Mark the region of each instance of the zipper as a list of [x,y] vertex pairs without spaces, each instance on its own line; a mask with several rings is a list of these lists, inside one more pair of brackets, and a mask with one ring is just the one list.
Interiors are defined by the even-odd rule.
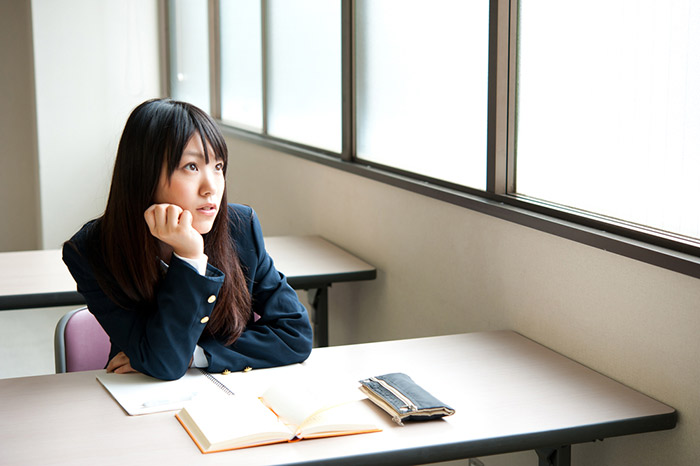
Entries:
[[370,380],[379,384],[386,389],[403,402],[406,407],[401,410],[417,411],[418,409],[417,407],[411,400],[398,390],[383,380],[379,379],[375,377],[371,377]]

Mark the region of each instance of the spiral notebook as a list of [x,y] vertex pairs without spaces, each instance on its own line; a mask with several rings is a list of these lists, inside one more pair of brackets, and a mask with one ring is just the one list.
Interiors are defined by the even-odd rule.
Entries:
[[232,389],[211,374],[199,369],[189,369],[182,378],[172,381],[162,381],[140,373],[119,374],[111,373],[104,373],[97,376],[98,381],[122,407],[130,415],[138,415],[179,410],[189,401],[202,400],[223,400],[234,394]]

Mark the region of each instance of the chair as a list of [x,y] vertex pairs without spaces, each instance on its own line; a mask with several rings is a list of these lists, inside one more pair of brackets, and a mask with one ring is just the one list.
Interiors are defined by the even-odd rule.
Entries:
[[56,327],[54,339],[56,373],[73,372],[97,369],[101,369],[106,366],[111,346],[109,338],[96,319],[89,311],[86,306],[69,312],[60,319]]

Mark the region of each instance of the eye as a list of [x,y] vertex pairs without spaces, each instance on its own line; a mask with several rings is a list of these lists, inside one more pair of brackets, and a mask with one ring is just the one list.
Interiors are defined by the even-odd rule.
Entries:
[[198,168],[197,167],[196,163],[192,162],[185,164],[183,168],[186,170],[191,171],[197,171]]
[[223,171],[224,167],[224,163],[222,162],[220,162],[215,165],[215,169],[218,171]]

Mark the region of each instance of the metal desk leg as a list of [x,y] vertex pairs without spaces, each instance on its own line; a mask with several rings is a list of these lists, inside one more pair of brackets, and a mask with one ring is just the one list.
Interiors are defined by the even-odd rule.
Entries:
[[537,449],[536,452],[539,458],[539,466],[571,466],[571,445],[565,445],[565,446]]
[[316,347],[327,347],[329,343],[328,332],[328,286],[316,289],[308,290],[310,304],[312,304],[314,313],[313,319],[314,323],[314,338]]

